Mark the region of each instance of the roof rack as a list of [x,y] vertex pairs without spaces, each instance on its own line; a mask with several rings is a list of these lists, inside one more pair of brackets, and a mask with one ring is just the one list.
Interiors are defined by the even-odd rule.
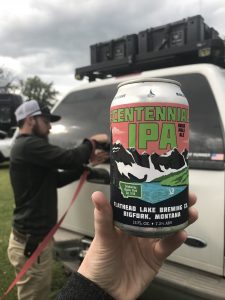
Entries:
[[87,76],[89,81],[93,81],[97,78],[105,78],[115,76],[120,76],[133,73],[141,72],[147,70],[197,63],[212,63],[225,68],[225,59],[224,42],[219,36],[218,32],[213,28],[205,24],[202,16],[198,15],[172,23],[157,27],[147,29],[138,33],[125,36],[106,42],[96,44],[90,46],[91,61],[91,65],[75,69],[75,78],[80,80]]

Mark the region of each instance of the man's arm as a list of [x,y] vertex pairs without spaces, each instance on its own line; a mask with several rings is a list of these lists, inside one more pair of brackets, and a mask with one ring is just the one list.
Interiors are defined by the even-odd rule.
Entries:
[[[62,169],[67,169],[69,170],[74,169],[88,163],[90,159],[94,161],[96,157],[95,150],[96,149],[95,142],[92,138],[88,139],[84,139],[83,143],[77,147],[73,149],[65,149],[48,143],[48,141],[42,138],[32,135],[26,141],[24,148],[26,159],[28,161],[41,166]],[[104,138],[107,142],[107,135],[103,134],[95,135],[95,139],[99,137],[100,142],[104,144]]]
[[32,136],[27,139],[24,150],[25,152],[26,160],[40,166],[47,167],[63,169],[69,169],[69,170],[82,167],[82,165],[88,163],[88,162],[93,150],[93,146],[91,142],[86,139],[82,144],[77,147],[73,149],[64,149],[60,147],[50,144],[45,140],[36,136]]

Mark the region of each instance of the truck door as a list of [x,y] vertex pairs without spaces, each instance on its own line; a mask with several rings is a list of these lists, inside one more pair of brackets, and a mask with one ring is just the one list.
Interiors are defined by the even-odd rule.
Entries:
[[[61,146],[69,148],[78,145],[85,137],[89,137],[97,133],[107,133],[109,136],[109,111],[111,102],[116,92],[117,85],[110,85],[98,87],[90,88],[70,93],[59,105],[54,112],[62,116],[62,120],[52,125],[51,142]],[[92,237],[94,235],[93,218],[93,206],[91,200],[91,194],[97,190],[102,191],[109,198],[109,184],[93,182],[86,182],[81,191],[74,206],[70,210],[62,225],[63,228]],[[65,187],[58,189],[58,206],[59,216],[61,216],[68,206],[77,185],[77,181]],[[109,170],[109,162],[99,167]]]
[[200,74],[188,74],[184,75],[171,76],[169,78],[177,80],[182,83],[182,89],[188,100],[190,105],[190,153],[189,157],[190,179],[190,190],[196,193],[198,198],[197,208],[199,212],[199,220],[187,229],[189,237],[186,243],[170,257],[171,260],[206,271],[220,275],[223,275],[224,252],[224,149],[223,130],[221,124],[220,116],[214,96],[206,77]]

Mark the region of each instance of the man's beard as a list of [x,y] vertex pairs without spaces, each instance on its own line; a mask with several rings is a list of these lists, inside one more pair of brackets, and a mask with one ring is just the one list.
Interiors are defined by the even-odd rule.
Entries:
[[48,142],[48,134],[42,134],[40,128],[39,129],[39,125],[36,120],[34,127],[33,125],[32,133],[37,136],[41,138],[46,139]]

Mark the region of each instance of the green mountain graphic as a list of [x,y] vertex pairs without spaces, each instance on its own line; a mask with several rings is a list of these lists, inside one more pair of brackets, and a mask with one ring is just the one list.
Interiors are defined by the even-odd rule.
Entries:
[[182,170],[175,173],[170,174],[168,175],[162,176],[154,180],[153,182],[160,182],[161,185],[166,186],[179,186],[188,185],[188,168],[186,168]]

